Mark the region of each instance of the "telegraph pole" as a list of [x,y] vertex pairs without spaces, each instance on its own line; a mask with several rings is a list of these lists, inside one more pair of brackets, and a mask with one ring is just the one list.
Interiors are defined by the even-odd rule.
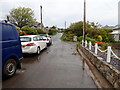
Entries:
[[40,6],[40,10],[41,14],[40,12],[41,18],[40,16],[41,24],[43,24],[42,19],[42,6]]
[[84,17],[83,28],[84,26],[83,31],[83,39],[85,43],[86,35],[86,0],[84,0]]
[[[84,14],[83,27],[83,36],[84,44],[83,45],[85,46],[86,32],[86,0],[84,0]],[[85,70],[85,63],[86,61],[84,57],[82,58],[83,64],[83,70]]]
[[65,22],[65,30],[66,28],[66,20]]

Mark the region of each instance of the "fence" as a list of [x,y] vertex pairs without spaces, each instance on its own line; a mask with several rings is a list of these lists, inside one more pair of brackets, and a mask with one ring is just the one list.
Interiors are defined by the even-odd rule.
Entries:
[[84,46],[89,49],[89,50],[93,52],[104,59],[106,62],[111,64],[117,68],[119,71],[120,69],[120,59],[114,52],[111,48],[111,46],[107,46],[109,47],[105,50],[101,50],[98,45],[99,44],[95,43],[94,47],[90,41],[89,44],[87,40],[85,40],[85,43],[83,39],[82,41],[82,46]]

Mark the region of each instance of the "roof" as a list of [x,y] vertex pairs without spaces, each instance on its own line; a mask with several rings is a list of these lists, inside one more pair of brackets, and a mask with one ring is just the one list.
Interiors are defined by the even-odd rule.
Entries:
[[116,26],[110,26],[106,25],[106,26],[101,27],[103,28],[112,29],[116,28]]
[[111,33],[112,34],[120,34],[120,31],[118,30],[116,30]]
[[115,28],[112,30],[120,30],[120,28]]

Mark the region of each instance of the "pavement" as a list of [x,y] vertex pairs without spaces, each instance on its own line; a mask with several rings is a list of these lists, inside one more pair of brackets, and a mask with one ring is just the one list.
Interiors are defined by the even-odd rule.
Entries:
[[97,87],[92,78],[89,72],[89,68],[86,66],[85,70],[83,72],[82,67],[82,62],[81,58],[78,54],[76,50],[76,43],[66,42],[61,41],[60,38],[62,34],[60,33],[52,37],[53,41],[53,45],[49,47],[46,50],[42,51],[40,55],[29,54],[25,55],[24,54],[23,64],[23,68],[22,70],[18,70],[16,74],[11,78],[5,80],[4,79],[2,84],[3,88],[97,88]]

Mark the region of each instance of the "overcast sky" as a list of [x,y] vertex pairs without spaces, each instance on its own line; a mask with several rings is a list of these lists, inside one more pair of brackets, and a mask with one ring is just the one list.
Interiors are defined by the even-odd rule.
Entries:
[[[52,26],[54,25],[60,27],[64,27],[65,21],[67,22],[67,26],[69,26],[71,22],[72,23],[83,20],[83,4],[84,0],[0,0],[0,20],[5,19],[6,15],[10,13],[9,12],[12,8],[16,8],[21,6],[22,7],[28,7],[34,10],[35,16],[38,22],[39,20],[40,22],[40,5],[44,6],[43,7],[43,24],[46,26]],[[98,22],[102,25],[117,25],[118,23],[118,3],[120,0],[86,0],[87,2],[87,21],[93,22],[91,21]]]

